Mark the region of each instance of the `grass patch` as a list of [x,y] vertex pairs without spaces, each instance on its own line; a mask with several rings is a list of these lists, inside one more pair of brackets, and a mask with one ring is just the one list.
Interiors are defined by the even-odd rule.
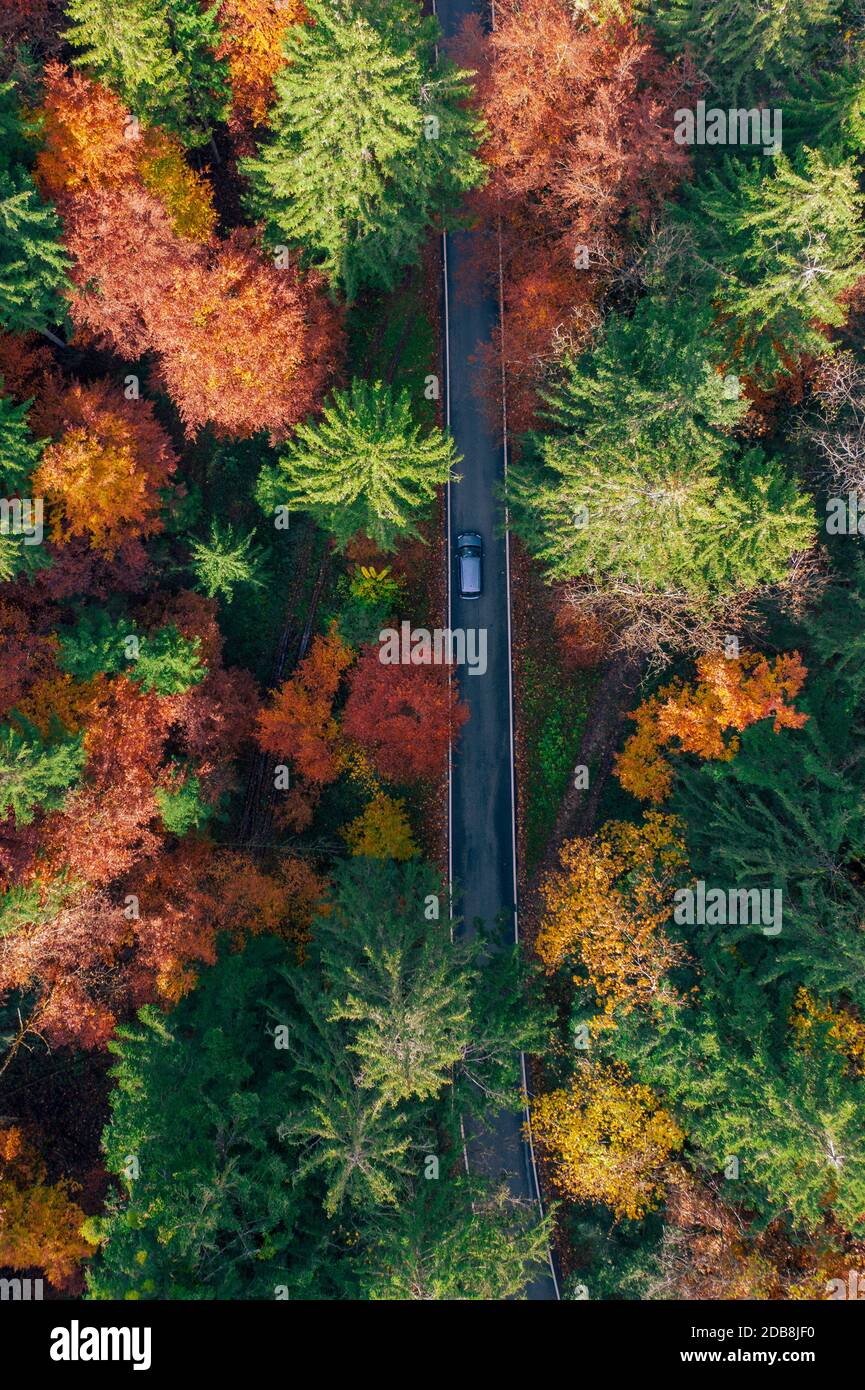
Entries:
[[526,653],[522,663],[522,712],[527,772],[525,792],[525,836],[527,869],[531,872],[542,855],[554,825],[561,801],[568,788],[577,759],[596,675],[591,671],[578,671],[571,675],[564,673],[554,662]]

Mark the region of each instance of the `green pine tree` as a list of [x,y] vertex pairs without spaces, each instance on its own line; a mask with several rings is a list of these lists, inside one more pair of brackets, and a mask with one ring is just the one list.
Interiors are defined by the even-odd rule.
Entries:
[[85,754],[81,735],[43,739],[36,730],[19,717],[17,721],[23,728],[23,732],[8,726],[0,730],[0,817],[12,816],[17,827],[32,823],[38,810],[47,811],[58,809],[63,805],[69,790],[78,779],[84,767]]
[[803,728],[775,733],[770,721],[762,721],[743,732],[739,752],[731,762],[682,767],[672,805],[685,822],[691,865],[696,877],[727,887],[777,889],[782,893],[783,921],[781,933],[771,938],[747,925],[705,926],[704,937],[731,951],[764,983],[779,981],[804,985],[822,995],[846,995],[865,1008],[865,951],[860,924],[865,918],[865,899],[858,866],[865,846],[865,760],[861,748],[865,711],[861,626],[865,605],[865,568],[858,562],[830,586],[818,612],[793,642],[803,647],[810,675],[796,705],[809,716]]
[[231,1299],[304,1297],[315,1272],[320,1280],[320,1296],[340,1296],[333,1286],[333,1260],[322,1269],[319,1249],[327,1234],[321,1219],[315,1228],[303,1217],[290,1156],[277,1135],[282,1115],[297,1099],[289,1051],[277,1049],[269,1036],[266,997],[276,1006],[279,977],[275,969],[286,953],[283,943],[265,938],[251,942],[243,953],[227,952],[170,1019],[157,1009],[143,1008],[137,1024],[121,1028],[111,1049],[115,1056],[110,1118],[103,1137],[106,1165],[115,1177],[103,1215],[91,1224],[101,1246],[87,1273],[90,1297],[148,1299]]
[[14,83],[0,83],[0,326],[11,332],[41,331],[53,324],[62,323],[66,315],[62,292],[67,283],[68,259],[60,245],[60,223],[53,206],[41,198],[30,173],[33,152],[18,107]]
[[193,830],[203,827],[214,813],[214,807],[202,799],[200,779],[175,763],[169,771],[168,785],[155,788],[155,797],[159,807],[163,825],[166,832],[178,836],[182,836]]
[[723,100],[737,100],[768,92],[790,74],[807,72],[819,54],[825,51],[837,31],[843,0],[762,0],[756,5],[731,4],[729,0],[640,0],[638,12],[656,31],[668,47],[678,52],[689,46],[712,83],[713,93]]
[[383,550],[393,550],[400,536],[418,535],[415,522],[430,505],[438,487],[446,482],[458,460],[452,440],[436,427],[426,431],[414,421],[410,393],[404,389],[397,394],[381,382],[369,383],[354,379],[348,392],[335,391],[323,407],[321,420],[310,420],[299,425],[276,469],[263,469],[258,488],[259,500],[267,512],[280,502],[309,512],[319,525],[330,531],[341,549],[361,530]]
[[709,169],[699,183],[685,188],[681,206],[673,212],[674,221],[685,227],[693,245],[683,249],[683,260],[701,297],[714,301],[725,320],[729,349],[743,370],[769,379],[806,353],[818,355],[831,349],[824,325],[840,326],[847,318],[838,297],[859,278],[863,244],[862,217],[863,199],[854,162],[806,149],[792,161],[783,155],[775,156],[767,173],[764,161],[746,162],[725,157],[720,173]]
[[261,588],[262,582],[257,573],[262,557],[262,551],[254,545],[254,532],[238,536],[230,524],[223,527],[213,518],[208,540],[194,540],[190,545],[192,569],[196,577],[197,585],[208,598],[220,596],[230,603],[236,586],[244,584]]
[[214,126],[226,116],[230,94],[226,64],[214,56],[219,44],[218,3],[204,9],[198,0],[131,0],[119,8],[108,0],[69,0],[66,9],[71,24],[64,37],[78,52],[74,61],[121,96],[133,115],[145,122],[161,124],[191,146],[208,142]]
[[446,61],[434,65],[435,20],[423,19],[414,0],[342,0],[337,6],[311,0],[312,25],[294,25],[286,39],[287,64],[276,77],[277,101],[270,119],[273,140],[242,166],[252,182],[252,211],[267,222],[276,241],[305,246],[311,259],[353,300],[362,285],[393,288],[405,267],[414,262],[430,225],[482,180],[482,167],[476,156],[482,125],[465,104],[470,91],[468,76]]
[[529,437],[523,459],[511,468],[509,492],[515,527],[554,580],[588,576],[605,584],[622,580],[651,589],[673,589],[707,599],[782,579],[791,553],[810,546],[817,530],[812,505],[778,463],[754,449],[741,453],[731,433],[748,408],[736,377],[717,368],[719,349],[708,312],[695,312],[685,301],[668,306],[645,299],[630,321],[613,316],[594,349],[564,360],[557,383],[546,392],[544,413],[553,430]]
[[547,1267],[552,1215],[539,1221],[535,1205],[513,1197],[506,1186],[458,1175],[447,1180],[421,1180],[396,1212],[380,1208],[362,1227],[367,1253],[363,1275],[364,1297],[374,1301],[414,1301],[501,1300],[520,1296],[528,1279]]
[[794,1231],[817,1232],[830,1214],[854,1236],[865,1231],[865,1150],[861,1139],[865,1117],[865,1083],[824,1026],[817,1025],[805,1040],[792,1036],[784,1012],[773,1015],[764,991],[730,958],[701,980],[698,1006],[643,1020],[625,1019],[611,1044],[618,1054],[631,1062],[639,1079],[665,1098],[685,1128],[698,1165],[714,1178],[721,1174],[732,1156],[738,1161],[738,1179],[725,1185],[725,1196],[758,1212],[764,1225],[777,1218]]
[[783,103],[785,139],[825,150],[837,147],[848,153],[861,153],[865,145],[865,57],[856,57],[848,60],[841,65],[815,72],[806,72],[790,84],[790,95],[786,96]]
[[[29,402],[17,406],[8,396],[0,394],[0,494],[8,498],[16,494],[25,496],[28,479],[40,463],[44,445],[33,436],[30,430],[27,417]],[[0,392],[3,383],[0,376]]]
[[204,680],[208,670],[202,663],[200,653],[201,639],[197,636],[190,639],[183,636],[173,624],[168,624],[150,636],[140,639],[139,654],[129,675],[146,690],[152,690],[162,696],[183,693]]

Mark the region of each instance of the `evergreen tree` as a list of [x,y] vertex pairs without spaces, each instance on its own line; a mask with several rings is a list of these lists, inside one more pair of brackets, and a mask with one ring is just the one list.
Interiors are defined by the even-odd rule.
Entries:
[[816,57],[836,33],[843,0],[764,0],[753,6],[730,4],[728,0],[639,0],[639,13],[648,21],[670,48],[678,52],[689,46],[709,76],[715,93],[723,100],[737,100],[768,91],[790,73],[808,72]]
[[168,624],[150,636],[141,639],[139,653],[131,672],[131,678],[140,683],[145,690],[152,690],[163,696],[183,693],[204,680],[207,672],[200,655],[201,637],[185,638],[173,624]]
[[518,1060],[521,1048],[539,1050],[549,1028],[545,1010],[531,1011],[514,957],[506,953],[478,968],[482,943],[453,943],[441,923],[425,918],[427,904],[441,899],[442,885],[435,871],[423,863],[354,858],[335,867],[327,907],[315,921],[308,969],[292,979],[302,1008],[297,1063],[306,1078],[307,1103],[286,1123],[285,1134],[301,1147],[300,1175],[320,1170],[327,1176],[326,1208],[332,1215],[345,1198],[364,1207],[393,1203],[422,1164],[420,1141],[430,1128],[429,1112],[418,1105],[441,1095],[453,1077],[461,1106],[489,1113],[503,1106],[519,1107],[520,1082]]
[[145,689],[164,696],[183,693],[206,678],[207,670],[200,657],[200,637],[185,638],[173,624],[168,624],[147,636],[141,636],[131,619],[122,615],[115,618],[103,608],[92,606],[81,610],[73,626],[59,631],[60,651],[57,664],[77,680],[88,681],[98,674],[126,674]]
[[317,1176],[324,1181],[323,1205],[328,1217],[334,1217],[346,1203],[355,1209],[397,1204],[406,1179],[416,1171],[421,1158],[406,1127],[406,1113],[387,1104],[380,1096],[361,1087],[357,1069],[344,1050],[344,1038],[328,1026],[319,1001],[301,991],[299,998],[307,1007],[307,1018],[295,1027],[299,1038],[298,1070],[304,1078],[302,1102],[281,1122],[280,1137],[296,1152],[295,1181],[299,1183]]
[[627,579],[649,588],[673,588],[697,596],[713,597],[782,579],[791,553],[812,544],[816,528],[811,500],[800,494],[780,464],[755,449],[740,453],[730,433],[748,408],[735,376],[722,374],[716,366],[718,348],[707,313],[695,313],[686,302],[668,307],[644,299],[630,321],[613,316],[595,349],[564,360],[558,382],[545,395],[545,414],[554,431],[530,436],[524,459],[509,471],[515,527],[554,580],[586,575],[605,582]]
[[79,52],[75,61],[119,94],[134,116],[146,122],[157,123],[174,132],[190,146],[206,143],[214,125],[226,116],[230,95],[226,64],[214,56],[220,43],[217,3],[204,9],[198,0],[130,0],[119,9],[109,0],[70,0],[66,8],[71,24],[64,37]]
[[743,732],[739,751],[733,761],[682,769],[672,807],[686,822],[690,861],[696,877],[728,887],[779,889],[782,895],[783,921],[781,933],[771,938],[749,925],[705,926],[704,935],[736,953],[762,981],[783,980],[804,984],[821,995],[845,993],[865,1008],[865,955],[860,924],[865,918],[865,900],[858,868],[865,846],[865,760],[861,751],[865,702],[861,659],[861,618],[865,608],[865,568],[857,561],[849,577],[832,584],[807,630],[805,646],[815,648],[809,678],[796,704],[810,717],[804,727],[776,735],[766,720]]
[[418,535],[414,520],[428,506],[458,461],[451,438],[435,427],[426,432],[414,421],[410,394],[406,389],[396,393],[380,382],[368,383],[355,379],[348,392],[335,391],[323,408],[321,419],[300,424],[277,468],[264,468],[257,493],[265,511],[282,502],[310,512],[317,523],[330,531],[341,549],[361,530],[382,550],[393,550],[400,535]]
[[865,57],[857,56],[838,66],[814,72],[806,72],[790,84],[792,90],[783,103],[785,140],[792,140],[825,150],[839,147],[847,153],[860,153],[865,147]]
[[254,544],[254,532],[244,536],[236,535],[231,525],[223,527],[213,519],[208,540],[195,540],[190,544],[191,562],[198,586],[209,599],[219,595],[230,603],[236,586],[244,584],[254,587],[261,587],[262,583],[256,572],[263,553]]
[[[269,938],[253,942],[242,954],[227,953],[170,1019],[149,1007],[109,1045],[116,1057],[110,1119],[103,1136],[106,1164],[119,1184],[109,1192],[105,1214],[91,1225],[102,1246],[87,1275],[91,1297],[225,1299],[277,1297],[280,1288],[304,1298],[319,1261],[317,1251],[326,1234],[320,1221],[317,1230],[305,1225],[289,1156],[277,1135],[281,1117],[295,1094],[290,1051],[278,1049],[269,1035],[266,994],[275,1006],[276,967],[284,955],[285,946]],[[330,1270],[320,1270],[325,1289]]]
[[252,210],[268,222],[276,240],[304,245],[312,259],[353,300],[362,285],[393,288],[403,268],[414,262],[429,225],[481,180],[482,167],[475,155],[482,131],[478,119],[465,105],[470,90],[466,75],[445,60],[434,65],[435,20],[423,19],[414,0],[343,0],[336,6],[313,0],[307,7],[315,23],[292,26],[286,40],[287,63],[276,77],[277,102],[269,119],[274,138],[243,167],[253,183]]
[[771,377],[807,352],[819,355],[831,347],[823,326],[844,324],[847,312],[838,297],[858,279],[863,246],[862,217],[863,202],[855,163],[806,148],[793,160],[777,154],[768,173],[763,162],[725,158],[720,173],[709,169],[699,183],[685,188],[681,206],[673,212],[674,221],[685,226],[693,244],[683,251],[683,262],[702,297],[716,303],[724,319],[731,352],[744,371]]
[[43,446],[31,433],[27,419],[28,403],[17,405],[8,397],[0,394],[0,493],[8,498],[16,494],[26,493],[27,482],[41,461]]
[[512,1197],[505,1185],[498,1187],[476,1178],[449,1175],[447,1180],[421,1180],[396,1211],[381,1210],[373,1214],[362,1230],[368,1253],[364,1259],[363,1295],[371,1300],[410,1301],[500,1300],[519,1296],[530,1276],[541,1272],[546,1263],[552,1216],[539,1220],[534,1205]]
[[61,807],[72,784],[76,782],[84,766],[85,756],[81,735],[45,740],[24,721],[19,719],[24,728],[23,734],[8,726],[0,731],[0,817],[12,816],[17,826],[30,825],[38,810],[49,811]]
[[215,809],[202,798],[200,779],[192,773],[178,774],[175,766],[169,785],[155,789],[155,797],[159,807],[164,829],[167,833],[180,836],[205,825]]
[[861,1137],[865,1112],[865,1083],[824,1027],[817,1027],[805,1042],[791,1036],[782,1012],[772,1017],[764,991],[728,957],[701,984],[699,1006],[636,1023],[629,1018],[612,1044],[619,1053],[631,1057],[643,1081],[666,1098],[684,1124],[700,1164],[717,1176],[733,1156],[739,1161],[735,1198],[757,1210],[765,1223],[780,1217],[796,1230],[817,1231],[830,1211],[847,1231],[860,1235],[865,1228],[865,1149]]
[[31,153],[17,105],[14,83],[0,83],[0,326],[11,332],[41,331],[50,325],[62,322],[66,315],[61,293],[67,283],[68,259],[60,245],[60,223],[53,206],[42,199],[30,174]]

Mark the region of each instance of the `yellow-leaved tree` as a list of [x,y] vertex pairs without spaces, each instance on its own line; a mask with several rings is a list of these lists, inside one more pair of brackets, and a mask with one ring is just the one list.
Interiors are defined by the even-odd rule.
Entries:
[[685,958],[681,946],[665,931],[671,916],[674,889],[687,865],[681,823],[675,818],[650,811],[640,825],[610,821],[594,836],[565,842],[560,852],[560,867],[548,876],[540,889],[544,905],[536,949],[548,973],[568,964],[577,970],[576,980],[591,985],[604,1012],[594,1021],[598,1027],[612,1021],[612,1014],[656,1001],[671,1002],[676,996],[667,974]]
[[657,1205],[665,1192],[661,1172],[664,1162],[684,1143],[685,1133],[647,1087],[631,1081],[625,1068],[584,1061],[578,1063],[569,1086],[537,1097],[530,1108],[533,1136],[549,1161],[554,1182],[564,1196],[580,1201],[599,1202],[611,1207],[617,1217],[638,1220]]

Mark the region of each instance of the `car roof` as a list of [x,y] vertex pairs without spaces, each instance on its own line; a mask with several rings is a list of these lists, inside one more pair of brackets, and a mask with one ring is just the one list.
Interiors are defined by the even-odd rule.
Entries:
[[461,561],[461,583],[464,592],[469,593],[480,592],[481,580],[480,556],[462,556]]

